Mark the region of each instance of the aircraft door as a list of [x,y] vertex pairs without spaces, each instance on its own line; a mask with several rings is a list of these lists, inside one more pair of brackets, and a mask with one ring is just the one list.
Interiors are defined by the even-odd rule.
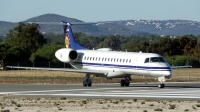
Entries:
[[151,58],[147,57],[144,62],[144,72],[147,76],[148,75],[150,74],[149,69],[150,59]]

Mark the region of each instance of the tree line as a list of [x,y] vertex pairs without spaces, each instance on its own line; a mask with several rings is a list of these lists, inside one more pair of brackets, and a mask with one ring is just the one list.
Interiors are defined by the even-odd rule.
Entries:
[[[107,36],[91,36],[78,32],[79,33],[74,33],[74,37],[76,42],[85,47],[89,49],[107,48],[111,48],[117,51],[140,52],[140,51],[144,52],[157,53],[163,56],[167,60],[170,65],[184,65],[188,64],[194,67],[200,67],[200,44],[197,40],[200,36],[189,35],[179,36],[175,38],[168,36],[162,37],[157,35],[135,36],[126,37],[117,35]],[[61,63],[56,59],[54,55],[55,51],[59,49],[64,47],[64,34],[55,34],[51,33],[47,34],[43,34],[39,31],[40,27],[36,24],[25,24],[21,22],[15,28],[9,31],[6,37],[0,37],[0,61],[5,63],[24,62],[36,63],[42,62]],[[43,66],[41,63],[34,66]],[[52,63],[52,67],[55,67]]]

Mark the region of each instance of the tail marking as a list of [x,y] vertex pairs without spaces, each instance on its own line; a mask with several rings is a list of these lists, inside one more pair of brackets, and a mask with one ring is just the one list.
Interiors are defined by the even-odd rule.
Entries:
[[65,42],[66,48],[71,48],[70,43],[70,39],[68,35],[66,35],[65,38]]

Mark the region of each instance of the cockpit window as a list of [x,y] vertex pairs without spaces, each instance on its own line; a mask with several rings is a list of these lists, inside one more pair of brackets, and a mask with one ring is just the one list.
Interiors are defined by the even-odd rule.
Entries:
[[151,57],[150,59],[150,63],[159,62],[165,62],[165,60],[161,57]]
[[165,62],[165,60],[161,57],[149,57],[151,58],[146,58],[144,62],[145,63],[150,63],[161,62]]
[[146,58],[144,63],[149,63],[149,58]]
[[159,57],[160,62],[166,62],[164,58],[163,57]]

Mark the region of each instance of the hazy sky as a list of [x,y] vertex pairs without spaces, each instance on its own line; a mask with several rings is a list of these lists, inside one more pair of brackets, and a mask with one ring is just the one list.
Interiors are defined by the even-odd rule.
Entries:
[[0,0],[0,21],[18,22],[26,20],[30,18],[38,16],[43,14],[52,13],[72,18],[75,18],[86,22],[103,21],[126,20],[146,19],[161,20],[177,19],[188,20],[200,21],[200,0]]

